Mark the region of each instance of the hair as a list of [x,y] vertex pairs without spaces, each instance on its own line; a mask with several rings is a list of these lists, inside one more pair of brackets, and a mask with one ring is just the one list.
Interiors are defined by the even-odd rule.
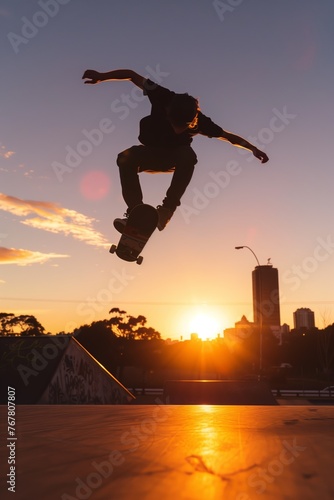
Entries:
[[174,94],[169,104],[168,111],[168,115],[171,121],[176,124],[181,125],[188,123],[191,123],[194,119],[199,108],[198,100],[186,93],[182,94]]

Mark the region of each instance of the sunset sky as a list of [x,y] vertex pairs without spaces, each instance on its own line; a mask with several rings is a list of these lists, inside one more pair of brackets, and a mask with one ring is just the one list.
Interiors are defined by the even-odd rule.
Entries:
[[[235,246],[248,245],[263,265],[270,261],[279,271],[282,322],[293,326],[293,311],[302,306],[313,309],[319,329],[334,321],[333,130],[334,102],[333,28],[334,8],[333,0],[273,1],[263,0],[217,1],[193,0],[146,1],[68,0],[2,0],[0,10],[1,33],[0,224],[0,296],[2,312],[35,315],[48,332],[70,331],[83,324],[108,318],[108,311],[116,306],[135,316],[140,314],[165,337],[188,339],[205,319],[212,335],[234,325],[244,315],[253,321],[251,275],[257,261],[248,249],[236,251]],[[164,231],[155,233],[145,249],[142,266],[124,262],[108,252],[110,245],[119,241],[111,221],[125,212],[115,160],[119,152],[137,143],[139,120],[150,112],[150,104],[130,82],[109,82],[98,85],[84,85],[81,77],[86,68],[102,71],[127,67],[176,92],[187,92],[199,99],[202,112],[225,129],[249,139],[267,152],[271,160],[265,166],[252,156],[220,140],[197,136],[192,143],[199,159],[194,176],[177,213]],[[170,175],[140,174],[146,203],[160,205],[171,179]]]

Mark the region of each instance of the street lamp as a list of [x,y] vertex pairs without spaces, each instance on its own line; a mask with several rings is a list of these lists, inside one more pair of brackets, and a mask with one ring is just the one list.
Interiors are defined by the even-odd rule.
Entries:
[[254,252],[250,247],[246,246],[237,246],[234,248],[238,250],[241,249],[246,248],[250,250],[253,254],[257,262],[258,266],[260,266],[259,260],[258,259],[255,253]]
[[255,258],[259,269],[259,304],[255,304],[258,309],[260,322],[259,321],[260,331],[260,341],[259,364],[259,372],[258,379],[260,382],[262,375],[262,360],[263,354],[262,356],[263,348],[263,342],[262,329],[263,325],[262,316],[262,284],[261,267],[258,259],[254,251],[248,246],[236,246],[235,249],[238,250],[246,248],[251,251]]

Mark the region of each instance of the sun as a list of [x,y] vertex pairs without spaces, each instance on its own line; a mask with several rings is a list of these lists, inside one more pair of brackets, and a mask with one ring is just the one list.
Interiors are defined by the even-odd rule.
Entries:
[[204,340],[209,340],[217,337],[217,335],[220,331],[219,321],[216,316],[208,311],[197,311],[191,315],[188,328],[190,334],[194,333],[198,335],[199,339]]

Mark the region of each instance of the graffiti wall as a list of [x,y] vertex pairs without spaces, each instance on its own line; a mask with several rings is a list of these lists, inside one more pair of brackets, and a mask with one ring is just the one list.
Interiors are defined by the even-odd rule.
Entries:
[[0,394],[0,404],[6,404],[6,392],[4,389],[8,386],[15,387],[16,397],[17,404],[36,404],[45,390],[71,340],[71,336],[52,336],[44,335],[36,337],[0,337],[0,379],[1,383]]
[[72,338],[59,364],[55,373],[38,403],[51,404],[126,404],[134,397],[108,372],[73,338]]

